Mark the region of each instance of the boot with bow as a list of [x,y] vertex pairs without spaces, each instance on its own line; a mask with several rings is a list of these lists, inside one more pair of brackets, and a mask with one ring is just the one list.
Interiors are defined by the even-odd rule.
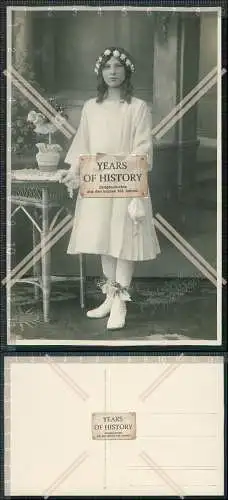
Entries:
[[123,328],[125,325],[126,315],[127,311],[126,302],[131,301],[130,295],[129,294],[127,288],[123,287],[118,283],[116,283],[115,288],[115,292],[111,308],[110,316],[108,320],[107,327],[108,330],[114,330]]
[[109,314],[111,310],[115,292],[115,288],[113,287],[113,283],[111,280],[107,280],[98,284],[104,294],[106,294],[106,298],[102,304],[98,307],[94,309],[87,311],[87,317],[90,318],[101,318],[105,317]]

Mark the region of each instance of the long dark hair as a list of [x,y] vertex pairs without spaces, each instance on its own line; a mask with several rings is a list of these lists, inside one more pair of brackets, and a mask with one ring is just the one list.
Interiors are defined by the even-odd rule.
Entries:
[[[102,71],[104,67],[108,60],[113,56],[112,52],[117,49],[120,53],[124,53],[128,59],[133,62],[131,56],[125,49],[117,47],[109,47],[110,55],[104,56],[102,57],[102,61],[99,68],[97,78],[97,95],[96,102],[100,103],[103,102],[107,95],[108,87],[103,78]],[[130,68],[124,62],[120,61],[124,67],[125,71],[125,79],[120,87],[120,98],[130,104],[132,98],[133,92],[133,86],[131,80],[132,73]]]

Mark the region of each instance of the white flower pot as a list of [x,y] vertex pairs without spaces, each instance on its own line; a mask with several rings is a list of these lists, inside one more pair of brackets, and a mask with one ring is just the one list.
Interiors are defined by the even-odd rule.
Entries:
[[38,166],[41,171],[50,172],[56,171],[60,160],[60,153],[58,152],[48,151],[50,152],[39,152],[36,154],[36,158]]

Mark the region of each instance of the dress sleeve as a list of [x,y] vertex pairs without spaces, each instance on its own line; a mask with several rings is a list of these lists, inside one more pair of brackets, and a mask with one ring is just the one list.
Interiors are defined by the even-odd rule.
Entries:
[[71,164],[71,169],[76,171],[79,167],[79,159],[80,155],[87,154],[89,153],[89,139],[88,128],[87,109],[86,102],[82,109],[80,121],[78,129],[69,149],[65,159],[65,163]]
[[148,159],[148,170],[150,171],[152,168],[153,155],[152,140],[152,118],[151,113],[146,103],[143,101],[137,114],[136,119],[135,128],[135,132],[133,144],[133,149],[132,154],[146,154]]

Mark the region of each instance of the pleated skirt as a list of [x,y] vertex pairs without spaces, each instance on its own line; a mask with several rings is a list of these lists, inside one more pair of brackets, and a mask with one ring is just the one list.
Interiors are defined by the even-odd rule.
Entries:
[[151,197],[142,199],[144,206],[145,216],[141,222],[136,225],[132,220],[128,212],[128,208],[131,198],[85,198],[78,194],[72,231],[67,252],[69,254],[89,254],[108,255],[125,260],[138,261],[153,260],[160,252],[160,248],[153,220],[153,215]]

